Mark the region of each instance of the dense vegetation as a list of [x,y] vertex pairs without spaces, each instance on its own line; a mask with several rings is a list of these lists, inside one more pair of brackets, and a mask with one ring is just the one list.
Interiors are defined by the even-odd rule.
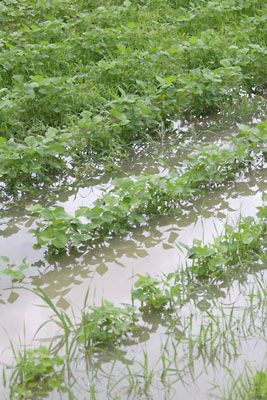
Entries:
[[150,136],[157,137],[159,128],[168,128],[172,119],[207,114],[223,108],[226,103],[235,107],[240,95],[261,90],[266,83],[267,72],[266,31],[266,2],[262,0],[165,1],[161,0],[139,1],[100,0],[96,1],[70,0],[37,1],[3,0],[1,5],[0,56],[0,178],[11,188],[19,189],[49,180],[54,173],[59,173],[81,161],[88,163],[95,159],[112,158],[125,146]]
[[[87,291],[82,309],[64,311],[65,271],[71,270],[71,285],[84,284],[91,271],[89,252],[105,247],[115,249],[112,261],[120,254],[110,241],[116,234],[127,248],[123,238],[137,228],[150,229],[149,223],[153,217],[180,213],[183,217],[193,202],[209,200],[206,194],[237,180],[266,167],[267,123],[259,104],[266,106],[267,58],[267,5],[264,0],[0,0],[0,200],[9,199],[13,225],[5,222],[5,210],[0,212],[4,227],[0,233],[5,238],[20,231],[21,214],[24,226],[36,239],[35,250],[45,247],[29,263],[26,258],[13,262],[13,252],[0,255],[0,282],[8,282],[9,306],[18,299],[16,290],[21,289],[38,296],[53,314],[50,319],[41,323],[34,338],[49,322],[57,326],[57,333],[48,339],[49,345],[28,346],[11,344],[13,365],[3,367],[1,378],[10,400],[48,398],[51,393],[71,399],[85,397],[97,399],[95,384],[100,386],[100,396],[117,400],[129,398],[144,399],[155,397],[149,393],[153,378],[144,344],[153,333],[157,333],[157,343],[165,337],[155,369],[160,364],[156,393],[159,399],[158,382],[169,391],[173,383],[166,378],[183,381],[184,370],[194,382],[194,359],[202,359],[201,368],[215,371],[218,363],[233,377],[235,372],[229,362],[243,352],[243,339],[265,339],[267,292],[265,281],[267,238],[267,209],[265,195],[256,216],[241,216],[235,225],[229,220],[211,244],[194,239],[190,248],[174,239],[172,244],[186,251],[185,260],[176,269],[157,275],[144,273],[132,276],[132,286],[128,293],[128,303],[118,304],[105,300],[92,305]],[[175,166],[162,162],[166,168],[155,173],[119,171],[115,178],[108,175],[129,154],[135,155],[149,143],[161,149],[166,137],[180,149],[180,142],[195,141],[194,133],[204,136],[205,117],[211,120],[224,122],[228,133],[208,144],[202,136],[190,155],[184,144],[185,154],[175,158]],[[227,399],[267,400],[267,370],[258,365],[257,370],[235,382]],[[81,179],[97,179],[96,169],[103,174],[106,186],[93,204],[76,207],[73,215],[57,204],[57,193],[64,192],[64,201],[86,184]],[[60,299],[53,300],[46,285],[50,278],[54,284],[60,275]],[[118,360],[123,360],[123,372],[116,383],[112,376]],[[236,292],[242,301],[232,304],[230,289],[237,283],[241,286]],[[143,363],[135,359],[128,348],[134,344],[143,355]],[[175,120],[186,123],[189,131],[176,134]],[[30,272],[39,268],[41,278],[34,280]],[[103,253],[98,252],[92,265],[100,264]],[[113,389],[122,382],[125,387],[113,396]],[[242,285],[247,281],[251,292],[242,293]],[[78,276],[76,268],[79,263],[86,271]],[[245,113],[253,117],[241,125]],[[208,204],[210,214],[219,209]],[[217,299],[227,298],[227,302],[218,304]],[[107,374],[103,364],[112,365]],[[202,130],[193,128],[196,120]],[[59,192],[49,196],[55,187]],[[75,190],[68,191],[74,181]],[[22,213],[17,217],[17,205]],[[53,266],[61,273],[54,274]]]

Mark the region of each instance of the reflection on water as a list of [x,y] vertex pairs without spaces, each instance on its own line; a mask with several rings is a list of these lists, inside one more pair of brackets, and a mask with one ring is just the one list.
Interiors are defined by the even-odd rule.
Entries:
[[[33,240],[27,231],[34,221],[26,215],[20,219],[16,216],[17,234],[14,227],[9,231],[10,224],[1,232],[5,240],[5,254],[15,261],[20,261],[23,257],[27,257],[29,262],[32,262],[34,268],[26,272],[28,282],[35,286],[40,286],[48,293],[51,298],[62,298],[71,290],[74,296],[76,286],[85,287],[97,288],[96,299],[99,300],[103,295],[113,301],[118,302],[127,300],[131,282],[130,278],[133,273],[141,273],[148,272],[152,273],[167,272],[176,268],[183,257],[177,246],[178,241],[191,246],[193,238],[198,238],[209,242],[217,231],[221,231],[226,220],[233,222],[241,215],[255,215],[257,211],[256,207],[262,204],[262,194],[267,190],[267,181],[266,168],[247,175],[243,182],[231,183],[224,187],[205,194],[192,204],[184,205],[183,212],[175,216],[168,216],[152,219],[149,225],[136,229],[124,238],[114,238],[108,241],[96,243],[95,247],[86,249],[83,253],[73,252],[69,255],[51,256],[43,257],[43,250],[32,250]],[[17,245],[22,250],[15,254],[13,250]]]
[[[64,204],[67,211],[71,213],[80,205],[90,205],[110,183],[110,176],[101,176],[94,180],[84,181],[78,187],[77,182],[66,191],[64,187],[53,191],[51,196],[45,196],[41,193],[33,199],[21,199],[16,206],[8,206],[0,223],[0,255],[7,255],[12,262],[20,262],[25,256],[32,266],[27,272],[23,284],[12,284],[2,275],[0,282],[0,320],[4,329],[0,328],[0,352],[3,361],[10,359],[10,352],[5,350],[9,344],[9,339],[16,342],[19,335],[24,342],[30,344],[37,329],[50,315],[49,310],[35,306],[41,302],[29,289],[38,286],[42,288],[58,307],[64,310],[78,309],[82,306],[85,293],[90,287],[90,301],[98,303],[103,297],[116,303],[128,302],[134,274],[148,272],[152,274],[166,273],[174,270],[184,262],[185,255],[179,243],[191,246],[193,239],[198,238],[208,242],[221,232],[226,220],[233,224],[240,215],[256,215],[258,206],[262,204],[262,194],[267,191],[267,170],[265,166],[241,177],[238,182],[229,183],[222,187],[206,193],[194,202],[184,204],[182,212],[167,216],[154,218],[146,226],[138,228],[129,233],[127,237],[119,237],[95,244],[94,248],[86,248],[83,253],[74,252],[65,255],[49,256],[42,250],[33,250],[34,238],[27,232],[34,224],[34,220],[25,211],[25,206],[39,200],[43,205]],[[237,302],[242,291],[250,288],[254,281],[254,275],[240,273],[234,282],[226,282],[200,289],[193,294],[187,306],[178,314],[157,316],[150,314],[144,315],[142,325],[130,342],[125,343],[118,354],[113,351],[94,355],[86,362],[93,363],[95,368],[111,367],[117,357],[116,371],[137,364],[133,361],[143,354],[144,346],[152,358],[152,366],[158,365],[157,357],[161,354],[161,347],[167,340],[169,344],[184,337],[184,326],[188,321],[188,316],[194,313],[195,319],[201,318],[201,312],[212,309],[215,313],[222,301],[224,306]],[[171,166],[180,164],[191,148],[191,141],[178,149],[177,145],[153,146],[146,156],[141,152],[129,155],[129,160],[122,162],[124,174],[137,174],[141,172],[158,173]],[[173,367],[174,375],[184,382],[185,386],[179,386],[179,396],[183,399],[207,399],[207,377],[223,378],[223,372],[218,366],[218,359],[214,355],[214,364],[218,369],[217,373],[211,365],[205,366],[202,355],[194,355],[196,371],[187,371],[181,362],[189,355],[186,345],[178,361],[171,360],[171,366],[175,362],[180,364],[179,369]],[[240,344],[243,356],[231,361],[234,367],[241,369],[245,359],[263,359],[263,338],[256,342],[253,336],[249,341],[243,338]],[[196,388],[192,392],[187,387],[195,379],[202,389],[196,398]],[[52,334],[48,326],[41,331],[44,337]],[[204,140],[208,142],[214,140],[214,134],[209,133]],[[159,398],[171,399],[172,393],[168,391]],[[84,376],[79,378],[82,394],[85,390],[82,382]],[[84,367],[79,364],[75,368],[84,372]],[[26,327],[26,337],[22,337],[24,323]],[[173,351],[166,347],[165,351],[170,353],[173,358]],[[174,327],[166,336],[166,328]],[[105,392],[99,399],[106,398]],[[168,160],[168,165],[160,160]],[[174,318],[174,324],[169,322]],[[87,380],[84,384],[88,388]],[[79,399],[84,397],[81,393]]]
[[[161,399],[215,399],[221,392],[222,385],[231,382],[230,371],[235,373],[243,371],[244,363],[252,364],[256,361],[257,366],[266,364],[266,356],[263,352],[266,348],[266,285],[265,292],[265,300],[261,301],[262,295],[262,284],[267,276],[262,271],[255,275],[248,275],[242,284],[237,280],[225,293],[223,297],[214,293],[213,302],[209,307],[209,313],[195,307],[196,302],[190,302],[184,306],[172,312],[159,314],[149,313],[143,316],[139,323],[140,327],[129,340],[122,341],[119,349],[106,348],[105,351],[96,351],[92,354],[88,353],[82,354],[72,362],[70,367],[76,384],[70,383],[72,393],[76,399],[86,398],[85,394],[89,395],[91,386],[96,387],[97,399],[152,399],[156,396]],[[151,378],[151,384],[147,383]]]

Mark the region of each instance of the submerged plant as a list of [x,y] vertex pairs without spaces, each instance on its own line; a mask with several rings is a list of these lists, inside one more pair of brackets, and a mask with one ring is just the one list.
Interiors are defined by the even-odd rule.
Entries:
[[147,309],[162,310],[167,305],[171,306],[173,298],[173,294],[169,286],[165,285],[162,281],[152,277],[148,275],[137,275],[137,279],[132,290],[131,295],[133,301],[138,300],[141,305],[141,309]]
[[89,311],[83,311],[81,317],[81,321],[77,329],[76,333],[78,341],[83,343],[87,349],[92,346],[113,345],[122,339],[124,335],[126,335],[134,329],[134,322],[136,321],[136,317],[134,313],[134,309],[130,306],[118,307],[111,303],[105,300],[103,300],[100,306],[91,307]]
[[146,275],[137,275],[137,279],[132,290],[132,299],[140,302],[142,311],[146,308],[157,309],[163,309],[168,304],[174,306],[180,306],[190,299],[194,293],[199,290],[202,294],[204,289],[202,283],[212,283],[216,284],[224,279],[229,280],[235,279],[236,274],[251,267],[252,260],[257,261],[264,258],[267,246],[267,233],[266,214],[267,206],[261,206],[258,212],[258,219],[251,217],[241,218],[236,226],[226,225],[224,234],[215,238],[214,243],[205,245],[199,240],[194,240],[193,247],[188,250],[187,258],[193,262],[174,272],[168,274],[160,279]]
[[[179,333],[177,317],[166,318],[168,330],[174,333],[172,354],[176,357],[178,353],[175,349],[182,341],[185,346],[189,369],[194,363],[194,357],[202,357],[204,363],[212,363],[223,355],[223,360],[230,360],[237,355],[236,331],[239,339],[257,329],[264,338],[264,327],[254,322],[257,316],[263,325],[265,319],[264,312],[266,288],[260,283],[259,292],[252,291],[248,299],[248,306],[242,315],[234,318],[234,307],[228,311],[229,315],[221,308],[221,315],[213,315],[204,304],[207,284],[217,284],[222,281],[224,275],[235,278],[237,271],[249,267],[253,260],[263,259],[266,249],[266,206],[259,207],[258,218],[249,217],[240,219],[237,225],[231,228],[227,225],[225,233],[217,238],[213,244],[203,245],[197,241],[187,255],[193,259],[193,263],[166,275],[160,279],[149,276],[138,275],[131,293],[133,305],[116,306],[105,300],[98,306],[87,307],[88,291],[80,317],[79,322],[73,322],[66,312],[59,310],[45,293],[39,289],[35,292],[55,314],[50,320],[57,324],[65,333],[61,336],[57,336],[60,345],[65,344],[66,358],[69,363],[76,351],[82,348],[92,354],[102,351],[107,351],[107,347],[120,346],[125,339],[133,338],[140,327],[137,323],[139,316],[137,311],[136,302],[140,302],[143,319],[147,311],[153,311],[153,314],[162,313],[171,307],[174,312],[190,300],[202,298],[197,304],[202,313],[202,322],[197,321],[198,330],[196,334],[192,319],[193,315],[185,318],[183,331]],[[34,350],[25,350],[17,355],[14,351],[17,362],[11,377],[13,395],[20,393],[21,398],[30,398],[29,389],[34,393],[42,391],[42,384],[46,382],[46,390],[55,387],[60,387],[60,372],[55,366],[62,366],[62,359],[52,355],[50,349],[43,348]],[[248,397],[248,399],[255,400],[265,395],[264,376],[259,373],[249,388],[254,397]],[[162,379],[166,381],[172,361],[174,364],[171,374],[180,374],[181,372],[176,360],[171,361],[167,353],[160,358],[163,364]],[[148,360],[145,356],[142,371],[137,374],[145,383],[144,390],[148,392],[153,375],[148,366]],[[139,381],[132,381],[132,377],[128,375],[135,387]],[[259,306],[262,314],[259,316]],[[115,387],[119,381],[110,387]]]
[[21,281],[24,279],[25,275],[24,276],[24,271],[29,268],[29,266],[25,259],[18,265],[10,263],[9,257],[3,256],[1,257],[0,258],[0,264],[2,264],[4,269],[1,272],[6,275],[9,276],[13,283],[14,282]]
[[246,368],[245,373],[233,382],[231,389],[229,390],[230,394],[226,396],[228,400],[237,400],[241,399],[250,400],[263,400],[267,399],[267,369],[261,369],[254,371],[250,368]]
[[[267,226],[264,219],[256,220],[252,217],[241,218],[236,227],[226,224],[224,235],[220,236],[215,239],[214,244],[206,245],[202,245],[200,240],[195,240],[193,247],[189,250],[188,257],[193,260],[193,264],[189,269],[190,273],[200,278],[220,278],[222,275],[231,273],[232,269],[234,273],[236,269],[245,267],[247,260],[250,264],[252,257],[257,259],[260,253],[265,251],[267,244],[266,236],[267,230]],[[267,206],[259,207],[258,217],[260,217],[266,212]]]
[[43,346],[35,349],[28,349],[24,348],[22,351],[17,352],[13,349],[16,363],[10,378],[10,388],[11,398],[22,399],[36,398],[36,396],[45,395],[53,389],[61,387],[63,378],[62,374],[63,358],[57,355],[53,355],[50,349]]

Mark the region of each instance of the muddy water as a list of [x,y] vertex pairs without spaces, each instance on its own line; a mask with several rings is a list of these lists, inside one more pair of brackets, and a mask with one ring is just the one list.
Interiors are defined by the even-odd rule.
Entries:
[[[213,292],[213,302],[208,309],[219,320],[219,328],[213,327],[213,333],[205,338],[209,343],[218,333],[219,339],[214,341],[214,346],[207,345],[203,346],[199,344],[200,331],[199,326],[206,327],[210,324],[203,317],[203,306],[192,303],[180,310],[175,316],[175,329],[166,332],[167,327],[171,324],[162,314],[162,318],[150,316],[144,317],[143,328],[138,338],[138,345],[128,342],[125,347],[121,346],[120,353],[115,354],[111,353],[89,358],[90,367],[85,375],[86,368],[80,364],[72,366],[78,380],[75,393],[78,398],[85,399],[84,392],[89,392],[88,388],[91,382],[95,382],[97,389],[97,399],[115,398],[119,394],[121,399],[183,399],[188,400],[227,399],[227,390],[223,393],[224,388],[230,387],[231,381],[229,371],[236,375],[244,371],[244,365],[248,365],[253,368],[266,367],[266,304],[251,313],[251,306],[246,297],[250,291],[258,283],[250,276],[241,284],[236,282],[229,291],[225,290],[224,296],[220,293]],[[148,361],[148,374],[152,373],[152,382],[149,388],[149,394],[144,394],[145,371],[144,362],[146,356]],[[130,385],[126,375],[131,375],[136,381],[138,395],[131,395],[127,390]],[[242,324],[244,332],[239,329],[242,318],[244,319],[244,312],[248,312]],[[233,308],[236,319],[234,323],[230,316]],[[188,319],[192,320],[192,328],[188,329]],[[93,373],[97,373],[97,380],[92,377]],[[103,389],[106,384],[109,390]],[[164,381],[161,380],[164,375]]]
[[[2,362],[9,362],[12,357],[9,348],[9,341],[31,344],[36,330],[52,314],[45,308],[36,306],[42,302],[29,289],[39,285],[57,305],[66,311],[77,310],[82,307],[84,296],[89,287],[91,303],[98,303],[103,297],[115,303],[129,302],[133,275],[139,273],[159,274],[173,271],[183,263],[185,256],[178,243],[191,245],[194,238],[208,242],[221,232],[226,221],[233,223],[242,215],[256,215],[257,209],[262,203],[262,195],[267,192],[267,165],[240,177],[236,182],[229,183],[223,187],[207,193],[191,204],[187,204],[180,214],[152,219],[148,225],[134,230],[127,237],[114,239],[101,243],[81,254],[77,253],[63,256],[50,257],[42,250],[33,250],[34,238],[27,232],[35,222],[25,211],[25,206],[37,200],[22,200],[5,212],[0,222],[0,255],[8,256],[12,262],[17,263],[26,257],[31,266],[26,272],[26,277],[23,284],[13,284],[2,274],[0,282],[0,353]],[[144,171],[165,174],[169,166],[179,166],[192,147],[201,140],[205,143],[218,141],[230,132],[209,132],[206,136],[195,134],[190,140],[179,143],[166,144],[130,154],[128,160],[123,161],[121,167],[123,174],[137,174]],[[74,191],[68,197],[64,191],[58,191],[55,197],[57,204],[63,205],[68,212],[73,213],[78,206],[91,204],[110,183],[110,177],[105,176],[92,183],[76,185]],[[211,363],[203,373],[203,362],[201,358],[195,362],[197,382],[192,388],[180,383],[174,386],[182,399],[205,399],[210,398],[206,391],[210,388],[208,382],[216,382],[224,376],[225,370],[216,364],[216,369]],[[155,318],[154,321],[144,321],[144,325],[149,327],[149,333],[140,338],[140,343],[131,347],[125,346],[125,354],[132,359],[142,353],[142,340],[151,357],[150,364],[157,366],[161,343],[172,336],[164,334],[164,322]],[[263,363],[266,344],[263,339],[253,335],[249,339],[243,338],[241,343],[242,355],[233,362],[233,368],[241,371],[247,361]],[[225,297],[223,305],[224,309],[236,302],[243,292],[247,293],[254,282],[254,275],[248,275],[235,282],[229,290],[222,291],[215,288],[209,295],[209,307],[221,297]],[[190,313],[194,313],[198,324],[198,308],[194,307],[192,312],[189,308],[184,312],[187,319]],[[51,336],[51,327],[47,326],[42,331],[42,337]],[[50,197],[42,197],[42,204],[53,204]],[[100,360],[108,369],[113,361],[111,356],[111,362]],[[78,399],[86,398],[84,385]],[[118,370],[125,367],[125,363],[118,363]],[[169,399],[172,394],[168,393],[165,398]],[[154,393],[161,390],[154,387]],[[99,398],[106,398],[104,392]],[[55,398],[59,396],[50,394]]]

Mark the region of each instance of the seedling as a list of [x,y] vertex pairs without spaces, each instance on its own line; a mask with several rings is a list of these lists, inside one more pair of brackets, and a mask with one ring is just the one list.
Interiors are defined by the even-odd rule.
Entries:
[[159,280],[148,275],[144,276],[140,275],[137,275],[138,280],[134,283],[134,287],[131,293],[133,301],[138,300],[141,305],[141,309],[149,309],[160,310],[164,309],[167,305],[171,306],[172,299],[170,291],[168,287],[164,287],[164,284]]
[[118,307],[107,301],[103,300],[100,306],[96,307],[91,307],[87,313],[84,309],[82,313],[82,318],[76,333],[78,341],[83,343],[87,349],[93,346],[114,345],[120,341],[125,335],[130,334],[133,329],[136,318],[133,307],[127,306],[123,307]]
[[26,261],[26,259],[22,259],[24,260],[18,265],[10,263],[10,261],[8,257],[4,256],[0,257],[0,262],[3,266],[3,268],[2,273],[10,277],[13,283],[14,282],[22,281],[24,279],[25,275],[24,276],[24,271],[29,268],[29,266]]
[[62,374],[63,358],[57,355],[53,355],[50,349],[43,346],[35,349],[27,349],[25,348],[21,351],[17,352],[13,349],[16,363],[10,379],[10,386],[11,398],[23,399],[36,398],[35,396],[44,396],[52,390],[61,387],[63,378]]

